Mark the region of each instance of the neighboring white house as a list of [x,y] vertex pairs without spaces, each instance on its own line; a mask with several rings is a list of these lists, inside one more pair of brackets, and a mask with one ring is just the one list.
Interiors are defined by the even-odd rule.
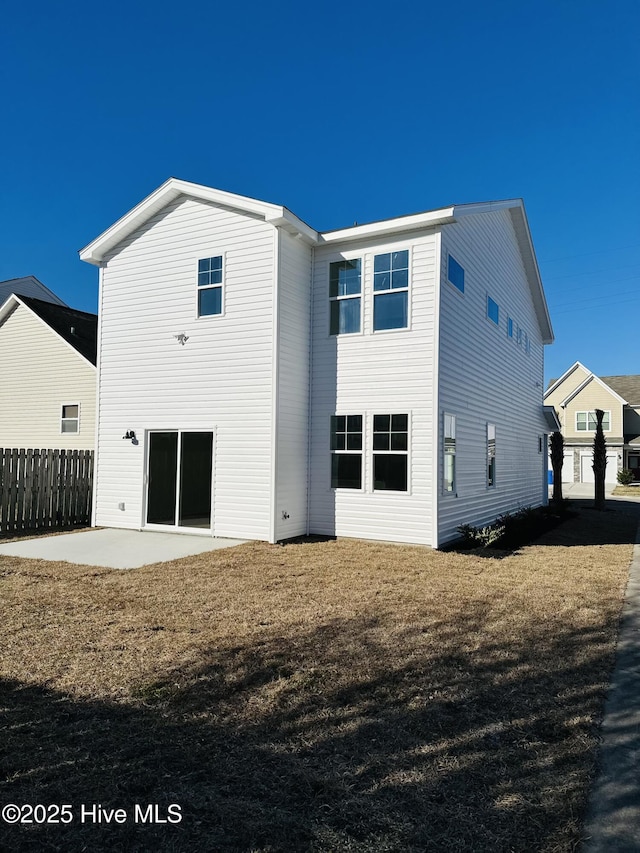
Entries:
[[0,306],[0,448],[93,449],[95,444],[96,371],[95,367],[97,315],[76,311],[58,303],[13,294]]
[[81,258],[100,267],[98,436],[93,523],[106,526],[171,530],[274,541],[312,533],[439,545],[456,537],[460,523],[483,523],[507,511],[546,502],[546,436],[550,429],[543,411],[543,346],[554,339],[522,200],[461,205],[325,233],[315,231],[282,207],[172,178],[80,252]]
[[560,428],[564,438],[564,460],[561,479],[567,482],[594,482],[593,463],[593,442],[596,426],[595,409],[604,410],[603,431],[607,446],[606,482],[616,484],[618,471],[624,468],[632,470],[635,479],[640,481],[640,375],[597,376],[579,362],[575,362],[560,378],[551,380],[545,395],[545,403],[554,407],[560,422]]
[[30,275],[25,277],[16,278],[0,282],[0,306],[13,294],[35,298],[44,301],[53,303],[58,305],[65,306],[65,303],[43,284],[34,276]]

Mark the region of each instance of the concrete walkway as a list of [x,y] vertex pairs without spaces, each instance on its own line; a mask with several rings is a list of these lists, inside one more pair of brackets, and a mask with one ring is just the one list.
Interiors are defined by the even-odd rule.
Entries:
[[0,555],[6,555],[120,569],[138,568],[144,565],[168,561],[242,544],[244,540],[216,538],[195,535],[105,528],[53,536],[44,536],[0,545]]
[[[638,853],[640,849],[640,529],[639,525],[623,607],[615,666],[608,693],[602,727],[597,776],[591,793],[584,833],[583,853]],[[622,497],[611,500],[630,500]]]

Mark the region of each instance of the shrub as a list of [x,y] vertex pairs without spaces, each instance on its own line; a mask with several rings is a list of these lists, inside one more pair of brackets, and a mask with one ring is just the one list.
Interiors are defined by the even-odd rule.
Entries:
[[628,469],[623,469],[617,472],[617,481],[622,485],[630,485],[633,481],[634,477],[632,471]]
[[500,516],[492,523],[476,527],[466,524],[457,528],[462,538],[462,548],[490,548],[511,549],[516,548],[536,538],[544,532],[563,520],[563,507],[559,513],[558,506],[552,507],[525,507],[514,513]]

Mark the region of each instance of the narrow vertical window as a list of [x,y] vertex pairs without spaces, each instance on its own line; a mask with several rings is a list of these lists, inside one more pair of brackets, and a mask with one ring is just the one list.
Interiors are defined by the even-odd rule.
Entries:
[[513,319],[509,317],[507,321],[507,334],[509,338],[513,339],[514,335],[514,324]]
[[361,259],[337,261],[330,264],[330,280],[329,284],[330,306],[330,335],[354,333],[360,332],[361,328]]
[[404,328],[408,327],[409,256],[408,249],[374,256],[374,331]]
[[489,296],[487,296],[487,317],[491,320],[497,325],[499,324],[499,308],[498,303]]
[[61,433],[79,433],[79,404],[74,404],[72,405],[62,405],[61,414]]
[[373,464],[374,490],[407,491],[408,485],[408,414],[373,415]]
[[495,425],[491,424],[487,424],[487,486],[491,487],[495,486],[496,460],[496,432]]
[[443,482],[445,492],[455,492],[455,483],[456,467],[455,463],[456,451],[456,416],[444,413],[444,467],[443,465],[444,477]]
[[447,275],[448,281],[458,289],[462,293],[464,293],[465,285],[465,277],[464,268],[450,255],[448,255]]
[[218,256],[198,260],[198,316],[205,316],[218,315],[222,313],[223,256]]
[[362,483],[362,415],[357,415],[331,416],[331,488],[338,488],[361,489]]

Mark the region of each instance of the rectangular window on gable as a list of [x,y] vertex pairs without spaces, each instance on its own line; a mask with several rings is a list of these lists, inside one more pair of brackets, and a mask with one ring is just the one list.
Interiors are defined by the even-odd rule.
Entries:
[[357,333],[361,331],[361,259],[336,261],[330,264],[329,294],[330,298],[330,335]]
[[198,317],[222,314],[223,263],[222,255],[198,260]]
[[[583,431],[596,432],[597,422],[595,411],[585,411],[583,412],[576,412],[576,431]],[[603,432],[606,432],[610,431],[610,411],[605,411],[602,424]]]
[[465,284],[464,280],[465,276],[463,267],[449,254],[448,256],[447,275],[448,281],[457,288],[460,292],[464,293]]
[[79,404],[74,404],[72,405],[62,405],[61,410],[61,433],[70,434],[75,434],[79,433]]
[[362,415],[342,415],[331,417],[331,488],[362,489]]
[[407,328],[408,324],[409,259],[408,249],[374,256],[374,331]]
[[373,464],[374,490],[407,491],[408,487],[408,414],[373,415]]
[[499,324],[499,307],[497,303],[489,296],[487,296],[487,317],[491,320],[497,325]]

